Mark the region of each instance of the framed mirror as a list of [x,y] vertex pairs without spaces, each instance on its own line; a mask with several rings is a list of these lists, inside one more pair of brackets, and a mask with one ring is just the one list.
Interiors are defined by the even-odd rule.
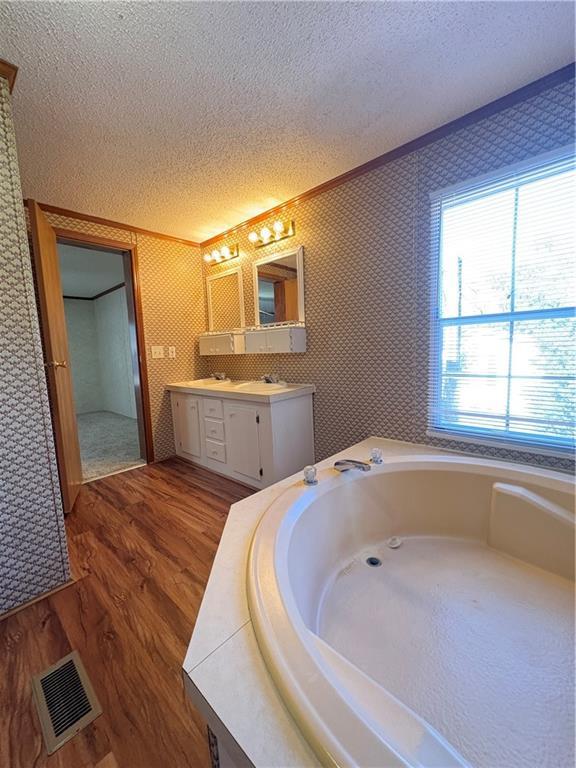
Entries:
[[227,331],[245,326],[244,300],[241,268],[237,267],[211,275],[206,278],[208,317],[208,326],[210,331]]
[[253,262],[255,317],[256,325],[267,325],[272,323],[287,322],[301,323],[305,322],[304,299],[304,285],[303,246],[293,251],[278,253]]

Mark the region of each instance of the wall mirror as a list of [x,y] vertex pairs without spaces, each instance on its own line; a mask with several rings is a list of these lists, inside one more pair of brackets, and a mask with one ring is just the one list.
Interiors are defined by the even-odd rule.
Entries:
[[245,327],[245,321],[243,288],[241,268],[237,267],[206,277],[208,317],[208,326],[210,331],[225,331]]
[[255,320],[257,325],[267,325],[273,323],[286,322],[303,323],[305,319],[304,304],[304,289],[303,246],[295,250],[275,254],[257,261],[253,263],[255,312]]

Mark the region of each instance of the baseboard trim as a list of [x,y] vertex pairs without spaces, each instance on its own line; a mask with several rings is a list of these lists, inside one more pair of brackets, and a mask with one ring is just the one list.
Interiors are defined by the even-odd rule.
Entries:
[[0,614],[0,622],[10,617],[24,609],[49,597],[56,593],[73,585],[82,579],[83,577],[78,578],[73,575],[70,579],[57,587],[42,593],[14,608]]

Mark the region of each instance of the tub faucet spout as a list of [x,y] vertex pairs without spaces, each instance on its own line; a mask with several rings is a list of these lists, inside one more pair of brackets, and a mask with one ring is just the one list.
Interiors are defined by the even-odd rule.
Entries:
[[342,472],[347,471],[351,469],[356,469],[360,470],[364,472],[371,470],[371,465],[365,462],[357,460],[349,459],[344,459],[335,462],[334,467],[337,471]]

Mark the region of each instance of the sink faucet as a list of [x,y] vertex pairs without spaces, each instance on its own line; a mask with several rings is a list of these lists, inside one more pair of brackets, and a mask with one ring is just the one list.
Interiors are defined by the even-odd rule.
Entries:
[[274,373],[267,373],[269,374],[264,374],[261,378],[262,381],[266,383],[278,383],[279,381],[279,375]]
[[371,465],[367,463],[357,460],[349,459],[337,460],[334,465],[334,469],[340,472],[344,472],[353,469],[357,469],[365,472],[371,470]]
[[226,380],[226,373],[222,372],[212,372],[211,377],[218,381],[222,381]]

